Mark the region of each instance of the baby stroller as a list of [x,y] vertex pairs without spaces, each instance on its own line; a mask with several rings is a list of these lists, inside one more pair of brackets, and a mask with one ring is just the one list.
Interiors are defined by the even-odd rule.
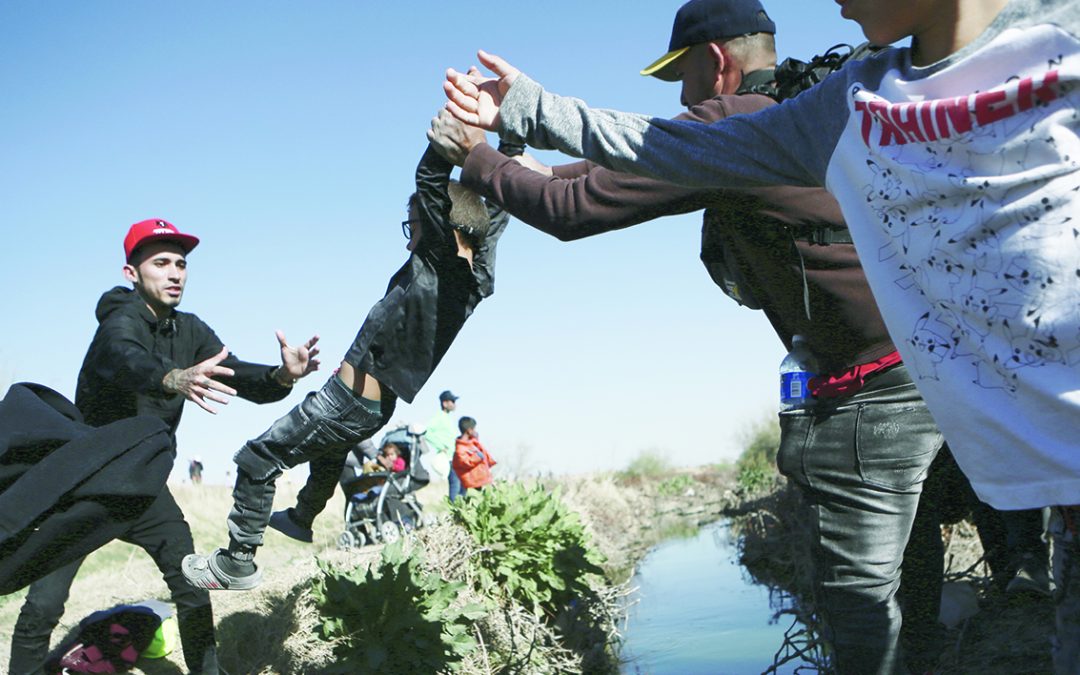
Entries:
[[[345,529],[338,539],[338,548],[344,550],[370,543],[393,543],[406,531],[427,524],[421,506],[413,493],[430,482],[430,477],[421,460],[425,447],[422,435],[405,424],[386,433],[380,446],[392,442],[400,448],[400,455],[405,462],[404,470],[397,472],[385,471],[367,472],[351,477],[343,476],[341,486],[346,496]],[[371,454],[367,459],[373,459],[374,445],[369,444],[366,454]]]

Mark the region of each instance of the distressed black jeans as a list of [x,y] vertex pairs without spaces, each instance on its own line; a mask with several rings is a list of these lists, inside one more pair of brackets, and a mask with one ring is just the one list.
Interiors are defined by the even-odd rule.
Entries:
[[898,365],[872,378],[864,389],[850,398],[820,402],[814,409],[784,412],[780,414],[781,440],[777,462],[781,472],[800,487],[811,510],[814,562],[821,610],[834,645],[837,671],[843,675],[889,675],[906,672],[899,646],[901,616],[896,594],[900,581],[901,565],[926,475],[944,440],[903,365]]
[[377,432],[393,414],[393,397],[384,397],[381,412],[374,412],[363,405],[362,400],[334,374],[320,390],[308,393],[304,400],[257,438],[249,441],[235,456],[238,470],[233,492],[234,505],[228,517],[230,537],[235,545],[251,549],[260,546],[272,511],[276,480],[284,470],[305,462],[312,462],[311,475],[300,496],[299,503],[312,519],[322,510],[337,484],[348,451]]

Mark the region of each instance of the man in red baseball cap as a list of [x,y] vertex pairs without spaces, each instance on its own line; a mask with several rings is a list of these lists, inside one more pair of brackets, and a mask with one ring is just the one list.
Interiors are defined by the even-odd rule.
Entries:
[[177,243],[186,255],[198,245],[199,239],[192,235],[181,233],[173,224],[161,219],[148,219],[136,223],[131,226],[124,240],[125,257],[128,262],[132,262],[132,257],[139,247],[149,242],[168,241]]
[[[160,218],[132,224],[124,240],[125,264],[122,272],[133,288],[115,287],[102,295],[96,309],[99,326],[79,372],[75,402],[87,423],[95,427],[142,414],[160,418],[168,425],[175,453],[175,435],[186,399],[213,413],[210,402],[227,403],[230,396],[239,396],[257,403],[278,401],[292,391],[293,382],[318,368],[317,335],[300,347],[290,347],[278,330],[282,364],[275,366],[243,362],[229,352],[211,329],[194,314],[177,311],[187,279],[187,255],[200,241]],[[183,653],[189,671],[201,675],[218,675],[212,611],[208,593],[185,582],[180,568],[183,557],[194,552],[190,528],[166,485],[144,514],[119,538],[146,550],[162,572],[176,606]],[[82,559],[56,570],[31,585],[13,632],[8,673],[40,673],[48,652],[50,636],[60,618]]]

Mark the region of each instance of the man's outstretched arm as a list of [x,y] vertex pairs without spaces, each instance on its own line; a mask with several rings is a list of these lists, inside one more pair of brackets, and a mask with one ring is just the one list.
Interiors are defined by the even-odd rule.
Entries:
[[[735,116],[710,125],[589,108],[582,100],[552,95],[498,57],[480,52],[481,62],[495,73],[496,78],[483,79],[449,70],[444,88],[448,98],[447,108],[461,121],[525,140],[532,147],[557,150],[594,161],[610,169],[625,171],[692,187],[737,188],[782,185],[821,186],[835,138],[815,123],[824,117],[836,117],[843,104],[842,78],[831,78],[793,100],[752,115]],[[842,113],[837,120],[830,119],[830,133],[846,122]]]

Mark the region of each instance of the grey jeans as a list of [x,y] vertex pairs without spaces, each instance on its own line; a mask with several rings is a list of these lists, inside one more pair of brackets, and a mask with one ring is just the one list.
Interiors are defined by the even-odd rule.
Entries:
[[1067,518],[1064,507],[1055,507],[1052,511],[1050,530],[1053,541],[1053,572],[1056,589],[1056,632],[1053,643],[1053,661],[1055,675],[1072,675],[1080,671],[1080,537],[1069,525],[1080,528],[1080,507],[1071,506]]
[[900,581],[902,561],[928,470],[944,440],[902,364],[875,376],[861,392],[849,398],[822,402],[812,409],[780,413],[781,439],[777,462],[780,471],[800,487],[812,512],[814,560],[821,612],[830,630],[839,673],[860,675],[904,673],[905,669],[899,646],[901,616],[896,594]]
[[[259,546],[272,511],[276,479],[284,470],[304,462],[332,460],[337,472],[320,471],[318,476],[329,475],[331,493],[340,473],[346,453],[358,443],[368,438],[382,428],[393,409],[374,412],[365,407],[357,396],[334,374],[320,390],[308,394],[304,400],[257,438],[249,441],[235,456],[238,470],[233,493],[234,505],[228,517],[230,537],[234,545],[249,549]],[[325,505],[327,493],[318,508]]]

